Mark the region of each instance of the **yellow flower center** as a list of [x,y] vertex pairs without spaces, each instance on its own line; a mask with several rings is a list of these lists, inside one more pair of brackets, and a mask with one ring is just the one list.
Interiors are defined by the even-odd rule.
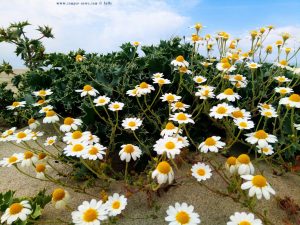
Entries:
[[94,147],[91,147],[90,151],[89,149],[89,154],[92,155],[97,155],[99,151],[98,150],[97,148],[93,146]]
[[290,101],[296,102],[300,102],[300,95],[296,94],[292,94],[289,98]]
[[95,209],[91,208],[87,209],[83,214],[83,218],[84,222],[90,222],[95,221],[98,217],[98,213]]
[[115,109],[119,109],[120,107],[120,105],[118,104],[114,104],[113,107]]
[[19,132],[17,135],[18,140],[19,139],[22,139],[28,136],[27,135],[27,134],[23,132]]
[[228,111],[227,110],[225,107],[221,106],[215,111],[219,114],[224,114]]
[[265,147],[261,149],[262,151],[266,153],[269,152],[269,148]]
[[250,157],[249,156],[245,154],[242,154],[237,158],[238,162],[239,162],[243,164],[249,164],[250,162]]
[[136,126],[136,122],[132,121],[131,120],[128,124],[129,127],[135,127]]
[[200,169],[197,170],[197,174],[200,176],[204,176],[206,173],[205,169],[200,168]]
[[268,135],[264,130],[260,130],[256,132],[255,131],[254,137],[256,137],[258,139],[265,139],[269,136]]
[[12,105],[13,107],[17,107],[21,105],[20,104],[19,102],[13,102]]
[[176,102],[175,105],[176,108],[183,108],[184,106],[185,105],[181,102]]
[[76,55],[75,61],[76,60],[78,62],[83,60],[83,56],[79,55]]
[[223,69],[229,69],[231,66],[231,64],[227,62],[225,63],[223,63],[222,66]]
[[177,116],[177,119],[182,121],[187,120],[187,116],[183,113],[179,113]]
[[163,79],[158,79],[158,81],[157,82],[161,85],[165,84],[165,80]]
[[39,161],[40,160],[44,159],[47,155],[44,153],[39,153],[38,156]]
[[182,73],[186,73],[188,69],[186,68],[188,67],[183,67],[185,66],[181,67],[180,66],[179,72]]
[[120,205],[120,201],[116,200],[118,201],[114,201],[112,205],[112,208],[115,209],[119,209],[121,204]]
[[208,96],[210,92],[208,91],[210,90],[204,90],[203,95],[204,96]]
[[165,147],[170,150],[174,149],[176,145],[172,142],[170,141],[165,143]]
[[52,139],[48,140],[48,144],[50,144],[50,145],[54,143],[54,141],[55,140]]
[[66,117],[64,120],[64,124],[66,125],[70,125],[73,124],[74,120],[74,119],[70,117]]
[[8,130],[7,133],[8,135],[12,135],[13,134],[13,130]]
[[281,82],[283,82],[287,79],[284,77],[278,77],[278,81]]
[[101,103],[105,103],[106,100],[104,98],[100,98],[98,101],[98,103],[103,104]]
[[168,122],[165,129],[169,130],[173,130],[175,127],[173,123],[172,122]]
[[284,66],[287,66],[288,64],[289,63],[285,60],[282,60],[278,63]]
[[229,88],[227,89],[223,92],[225,95],[233,95],[234,93],[232,89],[231,88]]
[[17,161],[19,159],[17,157],[13,156],[11,156],[8,160],[9,163],[13,163]]
[[45,90],[41,90],[38,92],[39,96],[45,96],[46,95],[46,91]]
[[175,99],[176,98],[172,95],[168,95],[166,98],[167,101],[174,101]]
[[143,82],[138,86],[143,89],[149,88],[148,87],[149,85],[145,82]]
[[87,91],[86,92],[94,90],[93,89],[93,87],[89,85],[86,85],[83,87],[83,91]]
[[169,163],[165,161],[163,161],[159,163],[157,167],[157,169],[160,173],[164,174],[168,174],[171,170],[171,167]]
[[28,120],[28,125],[33,124],[35,121],[35,119],[31,118]]
[[239,75],[235,75],[234,78],[234,79],[238,81],[242,81],[243,80],[243,76]]
[[134,152],[134,148],[133,145],[129,144],[127,144],[124,148],[124,152],[128,153],[129,154],[133,152]]
[[33,157],[33,153],[29,151],[25,151],[27,152],[24,152],[24,157],[25,159],[29,159]]
[[265,111],[265,116],[267,117],[271,117],[273,114],[271,112],[267,111],[266,113]]
[[237,225],[251,225],[251,223],[247,221],[242,221]]
[[278,91],[282,94],[286,94],[287,92],[287,90],[285,89],[281,89]]
[[46,117],[51,117],[56,115],[56,113],[52,110],[48,110],[46,113]]
[[38,99],[37,104],[42,104],[46,101],[42,99],[40,100],[39,101]]
[[248,126],[247,122],[243,121],[244,122],[240,122],[239,125],[240,127],[247,128]]
[[227,164],[232,165],[236,165],[236,159],[237,161],[236,157],[231,156],[231,157],[228,158],[226,162]]
[[266,186],[267,184],[266,178],[264,176],[260,175],[257,175],[253,177],[252,180],[252,184],[257,187],[261,188]]
[[264,103],[262,106],[262,108],[266,109],[270,109],[271,108],[270,105]]
[[181,55],[180,55],[176,57],[176,61],[181,62],[185,61],[184,60],[184,57]]
[[205,141],[205,145],[210,146],[214,146],[216,143],[216,141],[211,137],[207,138]]
[[44,172],[46,168],[45,164],[37,164],[36,167],[36,172]]
[[204,80],[200,77],[199,77],[195,80],[200,83]]
[[58,188],[54,190],[52,194],[52,197],[53,201],[57,202],[58,201],[62,200],[65,196],[65,191],[63,189],[59,188]]
[[80,144],[75,144],[72,149],[73,152],[79,152],[83,150],[85,148]]
[[190,220],[190,218],[189,214],[184,211],[181,211],[177,213],[176,216],[176,220],[179,224],[184,225],[184,224],[188,224]]
[[76,131],[72,133],[72,138],[74,139],[78,139],[82,137],[82,132],[78,131]]
[[9,208],[9,212],[12,216],[13,215],[20,213],[22,211],[23,207],[20,203],[13,203]]

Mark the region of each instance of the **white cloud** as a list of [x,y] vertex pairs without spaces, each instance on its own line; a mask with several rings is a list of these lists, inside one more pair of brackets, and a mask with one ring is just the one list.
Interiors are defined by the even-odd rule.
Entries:
[[[53,28],[53,32],[55,36],[54,40],[48,40],[45,42],[46,50],[64,52],[81,48],[91,52],[108,52],[117,49],[123,42],[134,41],[140,41],[145,44],[157,43],[160,39],[169,38],[173,35],[179,34],[180,30],[190,24],[189,18],[181,15],[165,1],[159,0],[109,0],[113,4],[109,6],[84,6],[69,6],[57,5],[57,2],[104,2],[104,0],[5,0],[1,5],[1,17],[0,26],[8,26],[10,22],[15,22],[27,20],[35,26],[40,25],[48,25]],[[12,59],[11,52],[5,52],[1,57]],[[28,31],[29,35],[36,35],[36,32]],[[13,64],[21,65],[16,60]],[[193,0],[194,4],[197,0]]]

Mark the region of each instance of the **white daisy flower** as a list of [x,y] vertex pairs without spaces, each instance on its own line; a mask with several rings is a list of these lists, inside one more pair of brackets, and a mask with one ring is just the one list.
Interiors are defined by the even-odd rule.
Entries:
[[13,102],[12,105],[5,107],[9,110],[13,110],[17,108],[20,108],[25,107],[26,101],[23,101],[19,102]]
[[39,100],[35,103],[31,104],[34,106],[40,106],[50,102],[50,100],[41,99]]
[[207,165],[203,163],[198,162],[198,163],[193,165],[191,169],[192,173],[192,176],[196,178],[198,182],[209,179],[212,175],[212,171],[210,167]]
[[252,69],[256,69],[262,66],[263,65],[252,62],[247,62],[246,65],[248,68],[254,70]]
[[236,70],[236,69],[235,65],[231,65],[230,63],[226,62],[222,63],[221,61],[221,63],[217,63],[216,67],[219,71],[226,72],[231,72],[235,70]]
[[137,92],[141,95],[145,95],[150,93],[152,93],[150,92],[155,90],[153,86],[146,83],[147,82],[143,82],[136,87],[137,88]]
[[164,77],[163,73],[155,73],[152,75],[152,79],[159,78],[160,78]]
[[43,136],[44,134],[44,132],[39,132],[41,131],[36,132],[32,131],[31,134],[32,135],[31,139],[33,140],[37,140],[37,138]]
[[300,124],[298,124],[294,123],[294,127],[298,130],[300,130]]
[[273,78],[278,81],[280,83],[290,82],[292,80],[284,76],[278,76]]
[[99,143],[100,139],[100,138],[95,135],[94,136],[91,132],[87,131],[86,132],[86,133],[88,137],[88,143],[91,145]]
[[269,118],[273,118],[278,117],[278,116],[277,112],[273,109],[262,109],[264,110],[259,110],[259,112],[260,112],[262,116]]
[[90,132],[86,131],[87,132],[75,131],[73,132],[66,133],[64,137],[63,136],[63,141],[67,143],[67,144],[74,143],[88,142],[90,137]]
[[72,212],[72,222],[76,225],[100,225],[102,221],[108,219],[108,211],[106,206],[101,200],[99,201],[93,199],[89,202],[85,201],[79,206],[77,211]]
[[47,165],[43,163],[38,163],[40,164],[36,164],[35,167],[36,174],[36,178],[44,180],[46,179],[45,173],[49,170],[50,166]]
[[229,80],[230,81],[234,84],[238,82],[245,83],[246,85],[247,81],[246,77],[240,74],[235,74],[237,75],[230,75]]
[[25,129],[27,130],[17,132],[17,134],[16,132],[12,138],[12,140],[16,141],[16,143],[21,143],[23,141],[28,141],[32,139],[32,131],[29,129]]
[[271,145],[268,145],[263,147],[257,146],[256,146],[258,149],[258,153],[260,153],[266,155],[272,155],[274,153],[273,148]]
[[180,67],[175,68],[175,71],[179,71],[179,73],[186,74],[192,74],[192,71],[188,69],[188,68],[184,66],[180,66]]
[[111,196],[109,196],[107,202],[106,201],[105,205],[108,210],[108,215],[111,216],[116,216],[120,214],[125,208],[127,204],[127,199],[124,195],[120,195],[117,193],[115,193]]
[[89,147],[88,149],[88,144],[86,143],[75,143],[67,145],[64,149],[64,151],[63,151],[66,156],[80,157],[88,151]]
[[195,83],[200,84],[206,82],[207,80],[205,77],[201,76],[196,76],[193,78],[194,82],[197,82]]
[[123,161],[129,162],[132,158],[135,162],[140,157],[142,153],[141,149],[137,146],[130,144],[126,144],[121,146],[121,151],[119,153],[120,159]]
[[225,168],[232,174],[236,173],[238,169],[237,162],[237,158],[233,156],[232,156],[228,158],[227,159],[225,164]]
[[219,149],[223,148],[226,144],[224,142],[220,141],[218,141],[222,138],[218,136],[213,136],[209,137],[203,142],[199,145],[199,150],[200,148],[201,152],[207,153],[209,151],[214,152],[218,152]]
[[102,160],[104,155],[106,154],[105,150],[108,149],[102,145],[98,143],[95,143],[97,144],[87,146],[86,150],[85,151],[81,156],[83,159],[95,160],[99,159]]
[[25,151],[23,154],[23,156],[21,162],[21,167],[28,167],[32,166],[32,164],[36,163],[38,161],[38,157],[33,153],[30,151]]
[[[215,96],[214,92],[212,92],[214,91],[210,89],[213,88],[213,87],[209,88],[200,88],[195,94],[195,96],[201,97],[199,98],[205,100],[209,98],[214,98]],[[207,87],[209,87],[208,85]]]
[[23,200],[25,201],[17,202],[12,204],[6,209],[4,213],[1,217],[1,223],[4,224],[5,222],[9,225],[20,219],[22,221],[26,221],[28,216],[32,213],[32,210],[31,205],[30,205],[28,200]]
[[41,97],[45,97],[51,95],[53,93],[50,89],[46,89],[46,90],[43,89],[38,91],[33,92],[33,95],[37,96],[38,98],[38,96]]
[[226,103],[222,103],[215,106],[210,109],[209,117],[210,116],[217,119],[222,119],[224,117],[231,115],[231,112],[233,112],[234,108]]
[[174,134],[178,133],[182,133],[182,129],[179,130],[179,128],[175,126],[172,122],[168,122],[165,127],[161,132],[161,134],[160,132],[161,136],[172,136]]
[[153,78],[153,83],[156,83],[160,86],[167,84],[170,84],[172,82],[168,79],[160,78]]
[[263,130],[259,130],[253,133],[245,134],[247,136],[246,141],[250,143],[251,144],[258,144],[258,146],[263,147],[268,145],[268,143],[274,143],[278,141],[276,136],[267,133]]
[[182,111],[186,111],[186,108],[189,108],[190,106],[179,101],[171,104],[171,108],[173,112],[177,110]]
[[135,42],[131,42],[131,43],[134,47],[138,47],[141,43],[137,41],[133,41]]
[[33,118],[30,118],[28,121],[29,128],[32,130],[36,129],[40,124],[38,121]]
[[178,139],[176,140],[181,143],[182,143],[183,146],[181,147],[188,147],[190,145],[187,137],[183,137],[183,136],[178,135],[176,136],[172,136]]
[[288,106],[294,108],[294,107],[296,108],[300,108],[300,95],[298,94],[292,94],[291,96],[282,98],[281,100],[280,98],[279,104],[287,105]]
[[77,92],[81,93],[81,97],[83,97],[87,95],[94,96],[95,96],[100,93],[90,85],[85,85],[82,90],[74,90]]
[[264,110],[264,109],[273,110],[275,111],[275,109],[271,104],[263,103],[259,103],[258,106],[259,109]]
[[135,89],[129,90],[125,93],[128,95],[134,97],[140,97],[141,95],[138,91],[138,90],[136,87]]
[[275,90],[276,93],[280,93],[282,95],[289,94],[294,92],[292,88],[286,87],[276,87]]
[[157,179],[158,184],[160,184],[160,185],[168,182],[170,185],[174,179],[174,173],[172,167],[170,165],[167,161],[163,161],[159,163],[156,168],[152,173],[152,179]]
[[46,117],[43,119],[43,123],[54,123],[59,121],[59,117],[57,116],[56,112],[52,110],[48,110],[46,113]]
[[245,88],[247,86],[247,82],[243,82],[237,81],[239,82],[232,82],[230,83],[236,87],[236,88],[240,89],[241,88]]
[[142,120],[138,118],[127,118],[122,121],[122,125],[124,128],[125,129],[129,129],[133,131],[139,128],[142,124]]
[[179,123],[180,124],[186,124],[190,123],[194,124],[195,123],[193,119],[191,119],[192,115],[186,113],[180,112],[178,113],[173,114],[175,115],[170,115],[169,121],[170,120],[175,121]]
[[0,166],[3,167],[11,167],[11,166],[20,162],[23,160],[24,156],[22,153],[14,153],[13,155],[7,158],[3,158],[0,162]]
[[45,142],[44,145],[46,146],[50,146],[56,143],[57,137],[58,136],[50,136],[52,137],[48,137]]
[[204,66],[205,67],[211,66],[213,63],[207,62],[201,62],[200,64]]
[[118,102],[113,102],[111,103],[110,103],[108,107],[110,109],[108,110],[115,111],[119,111],[123,109],[124,105],[124,103]]
[[56,209],[65,209],[66,207],[66,206],[70,200],[70,194],[65,190],[61,188],[56,188],[52,193],[52,203]]
[[0,138],[0,142],[2,142],[9,141],[13,139],[13,135],[16,129],[16,127],[13,127],[9,129],[4,131],[1,135]]
[[48,111],[53,110],[53,106],[49,105],[46,106],[41,108],[42,109],[38,112],[41,113],[46,113]]
[[177,138],[166,136],[156,141],[156,144],[152,147],[154,147],[154,151],[156,151],[158,155],[162,155],[162,154],[166,153],[168,158],[175,158],[176,155],[180,154],[180,150],[183,146],[182,142],[179,142]]
[[81,119],[75,119],[71,117],[66,117],[64,120],[64,124],[60,126],[60,130],[63,132],[70,132],[72,130],[77,130],[82,124],[83,123]]
[[262,221],[259,219],[255,219],[255,218],[254,214],[250,213],[248,214],[244,212],[235,212],[235,214],[230,216],[230,221],[226,223],[228,224],[226,225],[263,225]]
[[179,101],[182,97],[180,96],[178,96],[174,94],[170,93],[165,93],[167,94],[161,95],[163,96],[159,98],[162,99],[163,102],[167,102],[166,101],[170,103]]
[[168,210],[166,211],[167,215],[167,217],[165,217],[165,221],[169,222],[169,225],[196,225],[201,223],[201,221],[199,215],[199,214],[194,212],[194,207],[191,205],[187,205],[187,203],[183,203],[181,204],[177,202],[175,203],[175,207],[173,206],[169,206]]
[[188,67],[189,65],[190,64],[186,61],[185,60],[183,56],[182,55],[178,55],[180,56],[177,56],[175,60],[172,60],[171,65],[175,66],[176,67]]
[[236,126],[239,126],[237,127],[241,130],[247,129],[251,129],[254,128],[254,122],[247,119],[240,118],[238,119],[234,119],[234,122]]
[[110,98],[104,95],[105,96],[99,96],[95,99],[92,101],[94,102],[96,106],[103,106],[109,103],[110,102]]
[[238,99],[240,99],[241,96],[234,92],[231,88],[226,88],[228,89],[224,90],[224,92],[219,94],[219,95],[216,96],[217,99],[221,100],[225,99],[229,101],[233,102]]
[[241,189],[244,190],[245,190],[249,189],[249,196],[252,197],[253,197],[255,194],[257,198],[260,199],[263,197],[267,200],[271,199],[270,198],[270,194],[276,195],[274,190],[269,184],[264,176],[260,175],[254,175],[256,176],[248,175],[242,175],[241,177],[245,180],[247,181],[241,185]]
[[249,156],[245,154],[241,154],[237,159],[237,163],[238,173],[239,175],[243,175],[254,174],[255,169],[254,168],[253,164],[252,164]]

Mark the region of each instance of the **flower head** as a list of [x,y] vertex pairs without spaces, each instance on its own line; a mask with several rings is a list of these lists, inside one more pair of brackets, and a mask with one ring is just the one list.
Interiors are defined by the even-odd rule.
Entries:
[[43,123],[54,123],[59,121],[59,117],[57,116],[56,112],[52,110],[48,110],[46,113],[46,115],[44,119],[43,118]]
[[217,136],[212,136],[207,138],[206,139],[206,140],[199,145],[199,148],[201,152],[207,153],[209,151],[214,152],[218,152],[219,149],[223,148],[226,144],[224,142],[220,141],[221,137]]
[[182,142],[179,142],[177,138],[166,136],[158,140],[154,146],[154,151],[156,151],[158,155],[162,155],[162,154],[166,153],[168,158],[175,158],[176,155],[180,154],[180,150],[183,146]]
[[91,96],[95,96],[100,93],[94,88],[90,85],[86,85],[82,88],[84,89],[78,90],[74,90],[77,92],[81,93],[81,97],[84,97],[88,95]]
[[133,131],[139,128],[142,124],[142,120],[138,118],[134,118],[134,117],[132,118],[127,118],[122,121],[122,125],[124,128],[125,129],[129,129]]
[[169,225],[195,225],[200,224],[201,221],[199,217],[199,214],[194,212],[194,207],[191,205],[187,205],[187,203],[183,203],[181,204],[177,202],[176,201],[175,206],[169,206],[168,210],[165,212],[167,212],[167,216],[165,219],[168,223],[169,221]]
[[44,97],[51,95],[53,92],[49,89],[43,90],[45,89],[41,89],[41,90],[33,92],[33,93],[35,96]]
[[190,123],[194,124],[195,123],[193,119],[192,118],[191,119],[192,115],[186,113],[181,112],[177,113],[176,113],[172,115],[171,114],[169,120],[175,121],[180,124],[185,124]]
[[258,146],[263,147],[268,145],[268,143],[273,143],[277,142],[277,137],[273,135],[267,133],[263,130],[258,130],[258,131],[251,133],[245,135],[247,136],[246,141],[249,142],[251,144],[258,144]]
[[94,102],[96,106],[103,106],[109,103],[110,102],[110,98],[104,95],[105,96],[99,96],[95,99],[92,101]]
[[210,167],[209,166],[199,162],[199,163],[193,165],[191,170],[192,172],[192,176],[196,178],[198,182],[199,181],[200,183],[200,181],[209,179],[212,175],[212,171]]
[[82,152],[82,153],[81,157],[84,159],[95,160],[99,159],[101,160],[106,153],[105,151],[107,148],[102,145],[98,143],[97,143],[93,145],[88,145],[85,150],[86,151]]
[[17,202],[16,202],[12,204],[6,209],[4,213],[1,217],[1,222],[3,225],[5,221],[7,224],[11,224],[20,219],[22,221],[26,221],[27,217],[32,213],[32,210],[31,205],[30,205],[28,200],[23,200],[25,201]]
[[123,109],[124,105],[124,103],[118,102],[113,102],[111,103],[110,103],[108,107],[110,109],[108,110],[115,111],[119,111]]
[[214,118],[218,119],[222,119],[222,118],[230,115],[234,108],[226,103],[222,103],[215,106],[210,109],[210,113],[209,115]]
[[190,64],[186,61],[185,60],[183,56],[181,55],[180,55],[176,57],[176,59],[171,62],[171,65],[178,67],[188,67],[189,65]]
[[68,191],[65,190],[61,188],[56,188],[52,193],[52,203],[56,209],[64,209],[68,203],[70,199],[70,195],[69,195]]
[[233,102],[238,99],[240,99],[240,95],[239,95],[232,90],[231,88],[226,88],[228,89],[224,90],[225,91],[216,96],[217,99],[221,100],[225,99],[229,101]]
[[141,149],[137,146],[130,144],[125,144],[121,146],[121,151],[119,152],[120,158],[123,161],[130,162],[131,158],[132,159],[135,161],[140,157],[142,153]]
[[115,193],[111,196],[109,196],[107,202],[106,201],[105,205],[108,210],[108,215],[111,216],[115,216],[121,214],[121,213],[125,208],[127,204],[127,199],[124,195],[120,195],[117,193]]
[[263,225],[262,221],[259,219],[255,219],[254,214],[250,213],[248,214],[244,212],[240,213],[239,212],[235,212],[235,214],[230,216],[230,221],[226,223],[228,224],[226,225]]
[[253,164],[252,164],[249,156],[245,154],[240,154],[242,155],[239,155],[236,161],[237,163],[238,173],[239,175],[243,175],[254,174],[254,169]]
[[152,179],[157,179],[158,184],[160,184],[160,185],[168,182],[170,185],[174,179],[174,173],[172,167],[170,165],[167,161],[163,161],[159,163],[156,168],[152,173]]
[[9,110],[13,110],[17,108],[25,107],[26,101],[16,102],[18,101],[14,102],[13,101],[12,105],[5,107]]

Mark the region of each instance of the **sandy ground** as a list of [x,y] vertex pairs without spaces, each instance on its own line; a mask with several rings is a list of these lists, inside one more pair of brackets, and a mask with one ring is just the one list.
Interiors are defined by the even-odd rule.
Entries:
[[[237,211],[239,212],[248,211],[229,198],[221,197],[216,194],[211,192],[204,187],[199,185],[194,178],[189,178],[183,182],[178,182],[177,186],[170,188],[168,192],[163,192],[160,197],[154,195],[154,204],[160,209],[157,211],[153,208],[148,208],[146,194],[142,193],[135,194],[128,199],[128,204],[124,212],[124,216],[120,218],[117,224],[126,225],[140,225],[167,224],[164,220],[168,206],[173,205],[177,202],[186,202],[195,206],[195,211],[199,213],[203,224],[210,225],[225,225],[230,215]],[[41,189],[46,188],[48,193],[52,192],[56,185],[48,182],[43,182],[26,177],[13,168],[0,168],[0,175],[1,179],[0,188],[0,192],[10,190],[16,190],[16,196],[30,196],[35,194]],[[262,164],[260,166],[268,180],[277,193],[277,197],[291,196],[297,204],[300,204],[300,179],[299,175],[291,174],[287,174],[283,176],[274,176],[266,165]],[[283,221],[286,217],[285,212],[280,209],[277,205],[276,197],[272,197],[269,201],[263,200],[259,201],[259,208],[262,211],[267,210],[272,222],[277,225],[286,225]],[[37,224],[43,224],[43,221],[48,221],[58,217],[68,221],[71,221],[70,212],[56,210],[50,203],[45,209],[41,221]],[[72,197],[71,206],[74,210],[84,200],[89,200],[93,198],[84,194],[76,193],[67,188]],[[0,156],[5,157],[17,152],[22,152],[22,150],[8,143],[0,143]],[[212,178],[204,183],[212,187],[224,188],[225,186],[222,180],[214,173]],[[114,182],[110,188],[109,193],[125,193],[123,182]],[[177,177],[187,174],[191,166],[185,166],[175,173]],[[89,189],[89,193],[98,196],[102,188],[96,187]],[[45,136],[49,136],[54,131],[46,130]],[[220,160],[225,160],[221,156]],[[157,218],[153,219],[154,214]],[[31,170],[28,172],[34,174]]]
[[[5,82],[9,83],[8,84],[7,88],[8,86],[8,88],[13,90],[15,93],[17,90],[13,85],[12,87],[11,80],[12,79],[14,75],[12,74],[8,75],[4,73],[0,73],[0,83]],[[14,69],[14,73],[16,74],[20,74],[25,72],[27,70],[25,69]]]

